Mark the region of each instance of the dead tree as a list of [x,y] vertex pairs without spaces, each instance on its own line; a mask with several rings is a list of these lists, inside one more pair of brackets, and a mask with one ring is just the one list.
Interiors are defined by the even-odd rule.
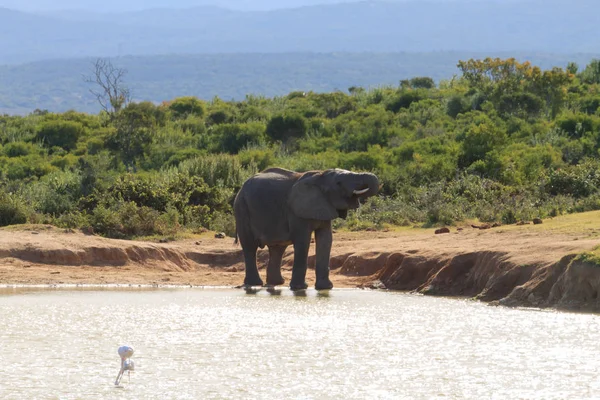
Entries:
[[93,74],[90,76],[84,76],[84,82],[95,85],[95,87],[88,89],[94,95],[104,111],[105,111],[112,117],[130,102],[130,90],[124,84],[123,79],[127,72],[125,69],[114,67],[110,60],[102,59],[97,59],[93,65]]

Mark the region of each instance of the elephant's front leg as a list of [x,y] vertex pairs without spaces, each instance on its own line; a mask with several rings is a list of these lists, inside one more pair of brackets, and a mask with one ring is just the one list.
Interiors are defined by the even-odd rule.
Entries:
[[272,286],[282,285],[285,281],[281,273],[281,264],[283,256],[287,246],[269,246],[269,260],[267,268],[267,285],[274,285]]
[[306,276],[308,254],[311,238],[312,231],[308,230],[301,235],[296,236],[294,243],[294,261],[292,274],[292,278],[290,284],[290,288],[293,290],[302,290],[307,288],[308,286],[305,280]]
[[333,285],[329,278],[329,265],[332,242],[332,238],[331,221],[326,225],[315,231],[316,251],[316,280],[315,289],[320,290],[327,290],[333,288]]

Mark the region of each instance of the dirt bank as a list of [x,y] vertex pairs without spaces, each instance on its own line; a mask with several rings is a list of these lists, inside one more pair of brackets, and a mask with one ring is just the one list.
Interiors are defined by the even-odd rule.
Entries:
[[[433,230],[415,229],[387,232],[335,233],[331,264],[332,280],[336,287],[377,287],[418,292],[430,295],[465,296],[509,306],[529,306],[600,311],[600,268],[572,260],[575,255],[600,245],[600,213],[588,213],[545,221],[542,225],[511,226],[482,230],[466,225],[461,231],[451,227],[451,233],[436,235]],[[233,244],[233,239],[215,239],[208,236],[168,243],[115,240],[43,226],[0,229],[0,284],[109,284],[238,285],[243,282],[244,267],[240,248]],[[284,257],[283,274],[289,282],[293,254],[290,248]],[[264,250],[258,253],[263,275],[268,253]],[[308,271],[308,284],[314,284],[314,272]],[[308,261],[314,265],[314,255]]]

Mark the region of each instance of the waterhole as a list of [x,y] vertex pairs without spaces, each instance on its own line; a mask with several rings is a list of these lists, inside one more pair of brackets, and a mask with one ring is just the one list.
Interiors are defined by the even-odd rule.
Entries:
[[[245,399],[538,399],[597,398],[600,394],[600,317],[595,315],[491,307],[479,302],[376,291],[333,290],[323,295],[311,290],[296,295],[288,290],[251,292],[230,289],[76,290],[5,289],[0,291],[0,398],[5,399]],[[116,349],[123,344],[133,345],[136,370],[117,389],[113,383],[121,365]]]

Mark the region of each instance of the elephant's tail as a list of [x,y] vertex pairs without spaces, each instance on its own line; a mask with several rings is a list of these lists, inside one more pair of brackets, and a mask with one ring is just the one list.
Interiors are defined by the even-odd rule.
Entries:
[[239,243],[239,238],[237,230],[237,222],[236,225],[236,231],[235,236],[234,245],[238,245]]

